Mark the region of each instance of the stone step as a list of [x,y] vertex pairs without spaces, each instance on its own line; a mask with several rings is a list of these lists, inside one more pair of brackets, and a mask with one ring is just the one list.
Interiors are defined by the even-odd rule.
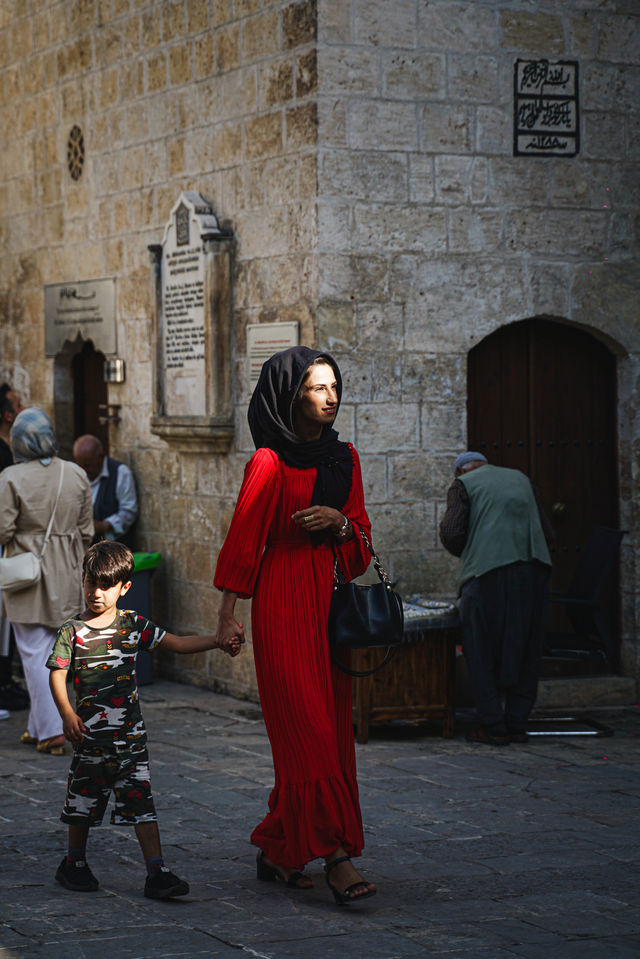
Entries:
[[536,709],[545,709],[632,705],[637,702],[637,691],[636,682],[633,678],[614,675],[568,677],[539,680]]

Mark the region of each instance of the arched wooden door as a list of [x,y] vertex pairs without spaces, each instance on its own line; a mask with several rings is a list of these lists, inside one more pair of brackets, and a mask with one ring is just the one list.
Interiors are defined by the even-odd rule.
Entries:
[[[530,320],[509,325],[488,336],[468,353],[468,448],[484,451],[490,463],[520,469],[532,478],[555,531],[552,588],[561,590],[568,585],[582,547],[595,525],[617,527],[616,371],[614,355],[590,334],[577,328],[547,320]],[[619,636],[618,574],[611,575],[605,601],[612,636]]]
[[74,438],[87,433],[95,435],[102,441],[105,451],[109,451],[108,425],[99,421],[105,416],[107,401],[107,385],[104,380],[104,354],[96,351],[91,342],[86,342],[81,349],[72,359],[74,426]]

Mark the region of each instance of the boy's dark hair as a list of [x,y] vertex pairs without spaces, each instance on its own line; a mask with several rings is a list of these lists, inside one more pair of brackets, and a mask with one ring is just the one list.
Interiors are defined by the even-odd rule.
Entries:
[[86,552],[83,562],[83,577],[101,588],[108,588],[130,580],[134,569],[134,560],[132,552],[123,543],[107,540],[102,540],[92,545]]

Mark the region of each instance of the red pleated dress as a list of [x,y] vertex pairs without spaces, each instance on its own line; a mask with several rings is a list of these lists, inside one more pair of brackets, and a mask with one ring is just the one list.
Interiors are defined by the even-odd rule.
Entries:
[[[356,776],[352,715],[351,679],[330,663],[327,626],[333,575],[333,553],[330,541],[314,546],[309,534],[290,518],[296,512],[310,507],[317,469],[297,469],[287,466],[271,449],[260,448],[248,463],[232,521],[218,560],[214,583],[220,589],[226,588],[242,597],[252,597],[252,637],[261,705],[272,749],[275,779],[266,817],[254,830],[250,840],[272,861],[287,868],[300,869],[310,860],[327,856],[342,844],[349,856],[360,856],[364,842]],[[370,524],[365,511],[359,457],[352,446],[353,476],[350,494],[341,512],[370,532]],[[350,542],[337,547],[343,569],[349,579],[360,575],[367,567],[370,556],[357,531]]]

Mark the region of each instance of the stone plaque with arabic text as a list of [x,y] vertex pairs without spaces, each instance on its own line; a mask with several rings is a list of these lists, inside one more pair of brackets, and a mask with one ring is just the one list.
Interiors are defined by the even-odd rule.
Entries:
[[232,324],[232,275],[233,236],[229,229],[221,227],[211,204],[197,191],[183,191],[171,211],[161,244],[150,246],[154,311],[153,323],[155,343],[154,359],[155,391],[154,413],[151,419],[151,430],[179,449],[192,452],[227,451],[233,437],[231,328]]
[[205,415],[206,409],[204,278],[204,261],[203,246],[199,219],[182,199],[173,211],[165,233],[162,268],[163,340],[165,367],[165,402],[168,415]]

